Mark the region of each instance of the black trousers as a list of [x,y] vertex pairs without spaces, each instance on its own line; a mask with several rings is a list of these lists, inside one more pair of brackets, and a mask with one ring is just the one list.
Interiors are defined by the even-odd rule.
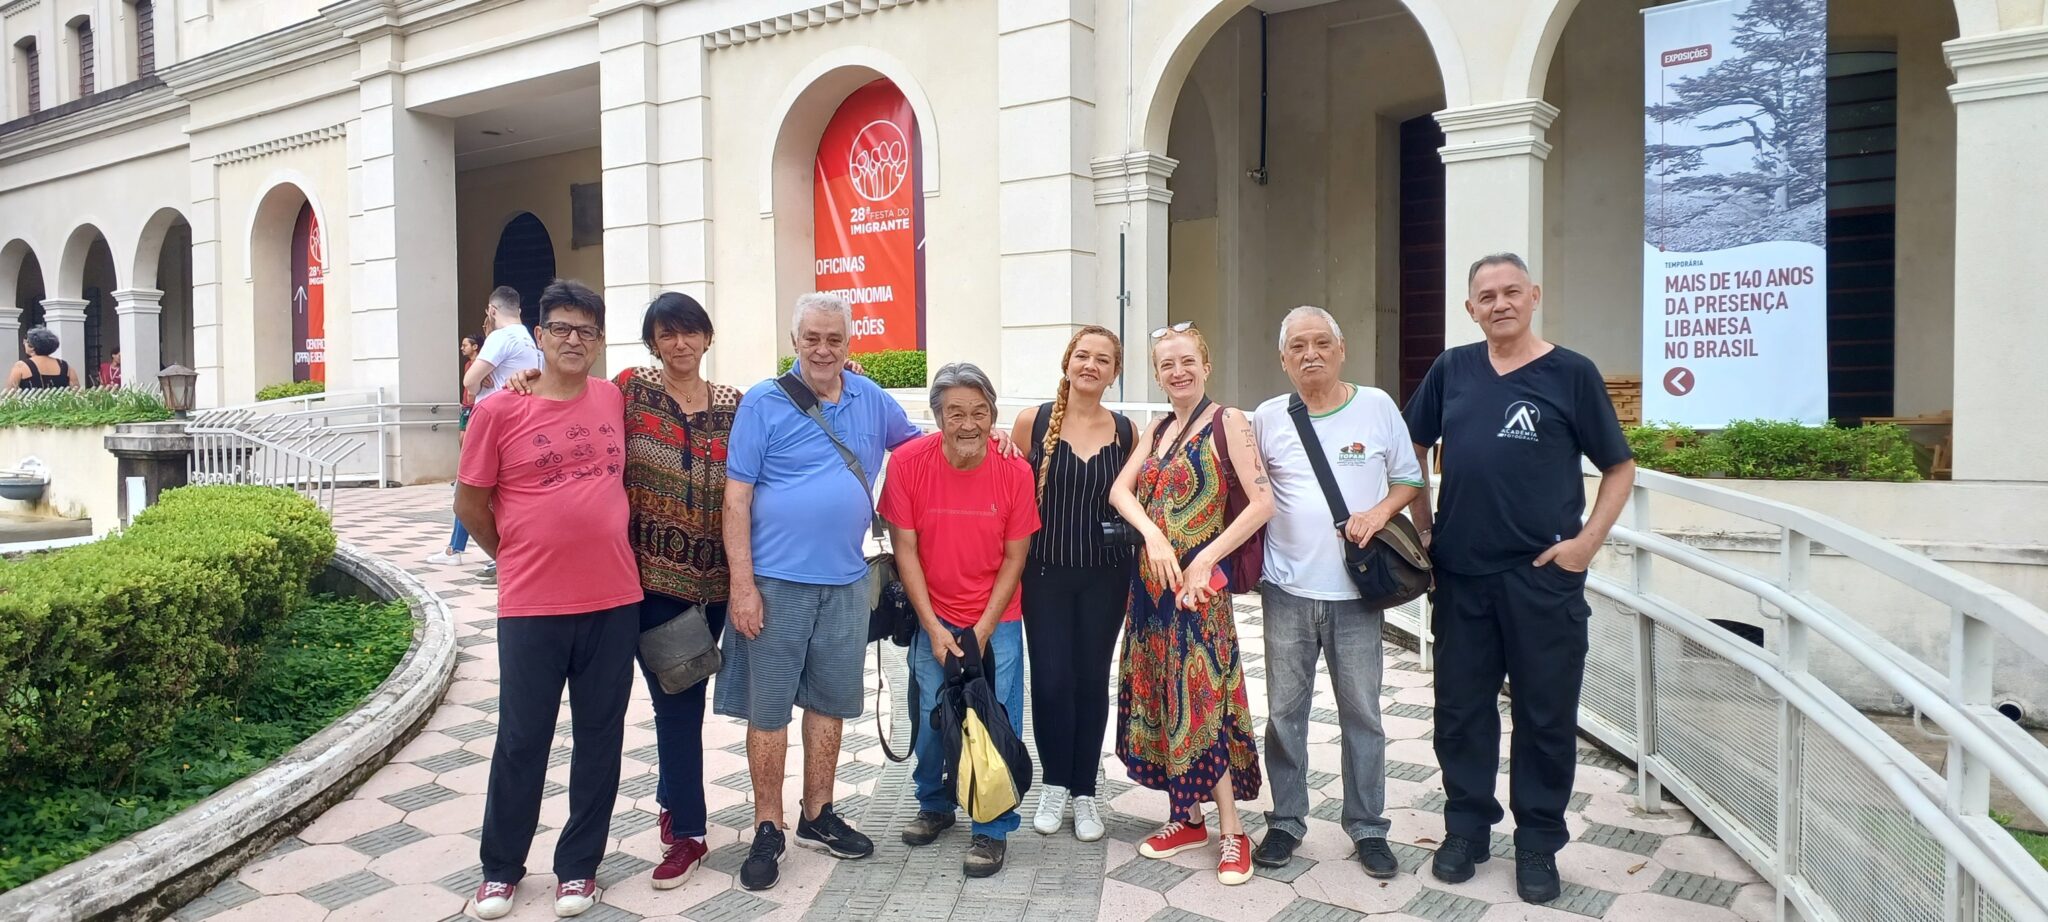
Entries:
[[1080,568],[1045,565],[1033,561],[1026,568],[1021,589],[1036,746],[1044,784],[1067,788],[1076,796],[1095,796],[1110,706],[1109,675],[1125,613],[1131,565]]
[[1577,764],[1577,714],[1588,644],[1585,576],[1553,565],[1539,568],[1523,564],[1498,573],[1476,576],[1437,571],[1433,619],[1436,647],[1436,730],[1434,742],[1447,797],[1446,832],[1484,844],[1503,814],[1495,795],[1501,727],[1496,703],[1504,676],[1511,681],[1513,730],[1510,754],[1510,802],[1516,822],[1516,849],[1553,854],[1569,841],[1564,819]]
[[500,662],[500,709],[479,852],[486,881],[517,882],[526,875],[526,860],[537,826],[563,688],[569,690],[573,744],[569,788],[569,817],[556,847],[553,870],[561,881],[593,878],[605,852],[619,781],[624,720],[632,688],[631,672],[639,634],[638,604],[578,615],[498,618],[498,654]]
[[[671,813],[671,828],[678,837],[701,837],[706,835],[707,811],[704,783],[702,732],[708,680],[673,694],[667,693],[643,661],[641,670],[652,701],[655,717],[659,765],[658,803]],[[698,603],[649,591],[640,607],[639,622],[641,632],[663,625]],[[714,644],[721,638],[729,603],[718,602],[705,605],[707,623]]]

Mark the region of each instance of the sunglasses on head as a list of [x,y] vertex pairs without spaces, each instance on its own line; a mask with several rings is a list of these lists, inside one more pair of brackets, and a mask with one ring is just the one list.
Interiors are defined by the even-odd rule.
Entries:
[[1155,340],[1161,339],[1170,334],[1186,333],[1197,328],[1193,321],[1183,321],[1155,329],[1151,333],[1151,338]]

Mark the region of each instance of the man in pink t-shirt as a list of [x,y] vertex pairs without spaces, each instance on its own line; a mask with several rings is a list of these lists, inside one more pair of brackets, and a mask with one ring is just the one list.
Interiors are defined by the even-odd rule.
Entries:
[[[996,396],[987,376],[974,365],[962,363],[941,367],[931,385],[931,405],[941,431],[906,444],[891,455],[878,512],[890,524],[899,576],[924,628],[907,655],[917,691],[917,719],[928,725],[946,676],[942,664],[971,644],[983,649],[982,663],[994,665],[993,688],[1013,730],[1022,738],[1023,690],[1023,644],[1020,602],[1017,593],[1032,535],[1040,528],[1032,469],[1024,460],[989,452],[988,435],[994,424]],[[944,787],[943,745],[935,733],[920,734],[913,776],[920,811],[901,836],[912,847],[929,844],[955,822],[955,793]],[[974,822],[962,872],[970,878],[996,874],[1005,864],[1007,835],[1020,825],[1014,809],[991,822]]]
[[624,716],[628,704],[642,590],[628,535],[629,506],[624,486],[623,396],[612,383],[588,375],[603,341],[604,305],[600,297],[579,282],[557,280],[540,295],[543,371],[529,398],[482,401],[473,411],[461,460],[455,510],[478,544],[500,564],[497,649],[500,665],[499,719],[480,843],[484,880],[474,897],[478,917],[491,920],[509,914],[537,824],[563,686],[569,686],[574,743],[569,782],[569,815],[554,854],[558,915],[574,915],[596,904],[596,870],[604,855],[619,781]]

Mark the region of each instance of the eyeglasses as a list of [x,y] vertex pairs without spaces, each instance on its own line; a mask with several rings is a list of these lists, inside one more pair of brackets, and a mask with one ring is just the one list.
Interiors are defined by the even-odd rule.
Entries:
[[1186,333],[1197,328],[1193,321],[1183,321],[1155,329],[1151,333],[1151,338],[1155,340],[1161,339],[1170,334]]
[[553,322],[543,325],[542,329],[559,340],[568,340],[573,333],[576,338],[582,341],[597,341],[603,337],[602,329],[593,325],[583,325],[560,322]]

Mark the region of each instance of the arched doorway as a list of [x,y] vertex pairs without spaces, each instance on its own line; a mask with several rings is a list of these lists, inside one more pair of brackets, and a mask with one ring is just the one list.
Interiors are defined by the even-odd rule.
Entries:
[[44,313],[41,303],[46,296],[42,269],[35,253],[25,241],[17,239],[0,248],[0,308],[11,307],[21,312],[15,317],[15,327],[11,335],[11,342],[0,344],[1,354],[10,355],[17,359],[26,357],[21,334],[44,323]]
[[506,224],[499,237],[493,261],[493,287],[510,286],[520,293],[522,323],[530,328],[539,324],[539,295],[556,276],[555,252],[552,239],[542,221],[530,212],[522,212]]
[[[124,355],[124,384],[147,386],[158,369],[172,365],[195,366],[192,300],[192,237],[190,225],[175,208],[159,209],[146,224],[137,245],[132,279],[137,290],[127,296],[146,303],[150,291],[157,291],[156,314],[139,313],[133,324],[138,335],[154,326],[154,342],[129,345],[141,355]],[[148,304],[139,302],[137,307],[146,310]],[[155,355],[146,354],[152,346]]]
[[[1219,368],[1210,388],[1219,400],[1249,407],[1289,386],[1276,357],[1278,325],[1288,309],[1305,304],[1326,308],[1338,319],[1347,344],[1347,378],[1401,394],[1404,362],[1426,364],[1441,347],[1441,308],[1434,315],[1436,338],[1405,338],[1406,327],[1431,318],[1404,317],[1403,305],[1441,296],[1414,290],[1407,280],[1441,272],[1442,165],[1439,159],[1404,156],[1422,124],[1446,105],[1445,81],[1428,33],[1409,6],[1380,0],[1333,0],[1269,13],[1245,6],[1228,15],[1199,48],[1180,83],[1159,89],[1172,97],[1163,153],[1177,163],[1169,177],[1167,307],[1171,320],[1193,319],[1205,328]],[[1425,233],[1433,225],[1439,237],[1432,252]]]
[[277,383],[327,379],[326,256],[322,212],[298,185],[282,181],[268,190],[258,203],[250,240],[251,315],[249,346],[254,374],[250,392]]
[[111,249],[103,232],[91,223],[76,227],[68,238],[61,257],[56,283],[56,297],[45,300],[44,319],[62,342],[58,354],[77,367],[82,380],[90,386],[102,383],[104,367],[118,347],[118,321],[114,313],[112,293],[120,287]]

